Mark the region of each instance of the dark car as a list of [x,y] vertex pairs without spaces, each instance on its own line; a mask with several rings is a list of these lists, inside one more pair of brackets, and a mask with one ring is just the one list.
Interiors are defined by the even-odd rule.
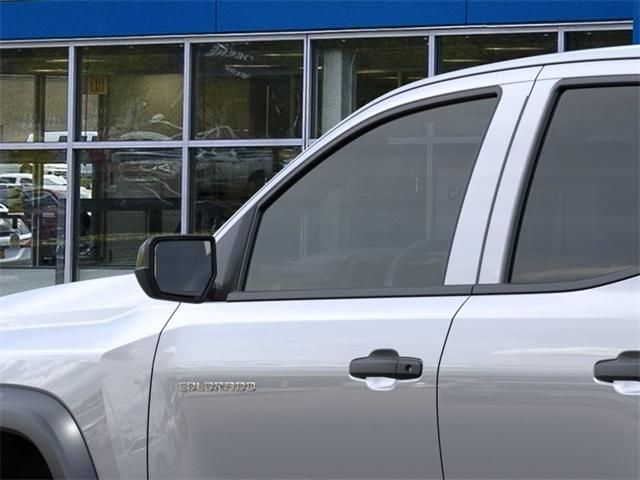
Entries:
[[35,188],[27,186],[0,185],[0,204],[4,205],[8,211],[5,216],[21,221],[32,232],[32,259],[33,265],[43,266],[55,265],[57,246],[64,233],[64,208],[65,201],[54,192],[44,189]]

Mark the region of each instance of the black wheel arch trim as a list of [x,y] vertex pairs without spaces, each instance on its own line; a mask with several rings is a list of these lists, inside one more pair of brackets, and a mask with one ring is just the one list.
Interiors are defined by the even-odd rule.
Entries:
[[0,384],[0,430],[18,434],[28,439],[39,449],[51,472],[53,478],[80,479],[97,479],[97,473],[87,445],[80,429],[72,414],[60,399],[48,392],[39,389],[10,384]]

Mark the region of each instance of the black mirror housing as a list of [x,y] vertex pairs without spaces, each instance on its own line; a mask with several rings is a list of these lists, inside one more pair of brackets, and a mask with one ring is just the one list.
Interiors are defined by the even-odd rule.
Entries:
[[138,253],[135,272],[136,279],[145,293],[151,298],[184,302],[199,303],[205,300],[213,286],[216,275],[216,256],[215,241],[212,235],[161,235],[149,238],[140,247]]

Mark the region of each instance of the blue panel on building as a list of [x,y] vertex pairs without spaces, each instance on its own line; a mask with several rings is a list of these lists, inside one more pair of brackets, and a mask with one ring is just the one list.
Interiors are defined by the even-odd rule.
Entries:
[[0,2],[0,39],[60,38],[139,35],[150,35],[196,33],[210,33],[215,31],[215,0],[78,0],[74,1],[46,0],[5,0]]
[[526,22],[542,23],[549,22],[599,21],[614,20],[630,20],[633,15],[633,4],[635,0],[535,0],[531,1],[497,0],[468,0],[467,24],[521,23]]
[[281,31],[290,30],[354,28],[389,27],[402,27],[464,24],[466,0],[305,0],[218,0],[218,20],[217,24],[219,32]]
[[0,40],[22,39],[152,35],[193,34],[236,32],[283,31],[385,27],[425,27],[441,25],[493,24],[627,20],[635,17],[636,42],[640,42],[638,31],[640,0],[72,0],[0,0]]

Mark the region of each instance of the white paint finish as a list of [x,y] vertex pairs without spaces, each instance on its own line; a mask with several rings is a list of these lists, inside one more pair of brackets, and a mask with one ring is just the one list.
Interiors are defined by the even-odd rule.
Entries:
[[[618,75],[631,75],[640,76],[640,59],[636,59],[593,61],[579,63],[548,65],[544,67],[538,79],[540,80],[580,78],[596,77]],[[633,52],[640,50],[636,45],[629,47],[620,47],[625,51]]]
[[100,478],[146,478],[146,427],[149,383],[153,355],[159,333],[178,304],[154,301],[145,296],[132,275],[69,284],[26,292],[0,298],[0,383],[27,386],[44,390],[60,398],[74,416],[83,433]]
[[[181,306],[162,335],[157,354],[151,393],[149,462],[151,478],[440,478],[440,468],[434,391],[437,364],[450,320],[467,296],[452,297],[231,302]],[[423,362],[423,376],[417,381],[389,383],[386,391],[371,391],[365,383],[353,381],[349,375],[349,361],[381,348],[395,349],[401,356],[419,357]],[[183,393],[176,390],[179,381],[257,382],[256,392],[228,393]]]
[[[158,383],[153,383],[151,452],[153,473],[169,472],[212,477],[211,471],[229,476],[305,476],[311,471],[330,476],[367,476],[439,476],[433,411],[435,367],[450,318],[466,297],[435,297],[227,303],[182,306],[163,337],[157,364]],[[0,383],[22,385],[47,390],[63,400],[81,427],[101,478],[145,478],[146,420],[152,358],[158,335],[177,305],[146,298],[131,275],[38,290],[0,298]],[[507,375],[521,366],[532,381],[521,390],[506,392],[529,406],[538,399],[541,405],[558,398],[572,400],[557,408],[561,414],[573,414],[582,397],[565,390],[567,375],[553,371],[555,360],[565,359],[568,373],[580,375],[568,381],[592,399],[610,401],[608,409],[621,413],[612,422],[629,441],[624,448],[636,448],[636,438],[623,428],[637,419],[637,399],[585,379],[587,362],[614,357],[622,349],[638,349],[638,278],[598,289],[572,293],[473,297],[454,325],[441,386],[465,408],[442,406],[445,417],[461,426],[459,439],[516,448],[562,447],[563,430],[550,443],[545,429],[534,430],[537,443],[514,442],[504,433],[519,433],[529,411],[506,410],[497,402],[506,385],[518,385],[522,378]],[[499,281],[513,205],[531,149],[532,137],[556,79],[536,83],[510,153],[496,201],[480,278]],[[375,102],[343,122],[324,139],[317,142],[289,168],[316,153],[323,143],[388,108],[434,96],[500,84],[507,85],[530,81],[532,67],[509,71],[493,71],[414,86]],[[426,368],[421,382],[399,384],[390,392],[373,392],[350,380],[345,369],[351,359],[384,347],[424,359]],[[178,399],[174,381],[181,378],[211,376],[226,380],[258,379],[260,391],[242,396],[190,397]],[[640,55],[640,47],[579,53],[575,58]],[[506,449],[495,460],[509,460],[513,469],[528,465]],[[283,172],[249,202],[253,205],[283,178]],[[364,449],[354,452],[349,448],[364,437]],[[596,413],[603,411],[597,402],[583,408]],[[174,463],[168,466],[157,463],[163,455]],[[481,425],[470,437],[470,421]],[[602,323],[602,319],[615,319],[615,328]],[[466,454],[452,457],[474,461],[465,448]],[[472,449],[474,457],[494,458]],[[577,432],[583,427],[578,418],[572,425]],[[257,455],[252,463],[243,462],[247,455]],[[246,207],[217,236],[223,235]],[[445,448],[451,448],[451,437],[443,439]],[[469,420],[467,413],[485,411]],[[203,463],[188,463],[194,458],[204,458]],[[396,439],[412,439],[405,446]]]
[[[556,90],[563,78],[613,77],[622,75],[629,76],[640,75],[640,60],[627,60],[597,61],[564,65],[544,66],[532,90],[525,110],[514,138],[500,182],[493,209],[483,254],[479,282],[490,284],[502,282],[507,274],[510,241],[512,231],[518,219],[518,201],[528,182],[528,171],[538,149],[538,133],[545,128],[547,111],[552,108]],[[640,47],[623,47],[622,51],[640,53]],[[606,51],[615,49],[602,49]]]
[[529,478],[622,479],[640,478],[640,397],[618,393],[611,384],[600,384],[593,381],[595,363],[601,360],[614,359],[623,351],[640,349],[640,276],[601,287],[562,293],[483,295],[472,296],[461,309],[453,322],[441,364],[438,389],[442,451],[445,478],[480,478],[503,479]]
[[495,193],[513,133],[535,78],[541,68],[532,68],[523,73],[532,81],[519,81],[502,86],[500,100],[478,155],[460,214],[453,242],[445,279],[445,285],[468,284],[475,284],[482,251],[484,237]]
[[535,133],[543,126],[544,116],[555,81],[538,81],[535,86],[529,98],[526,109],[520,121],[518,129],[514,136],[505,167],[500,179],[499,188],[495,198],[490,222],[485,242],[479,279],[479,283],[500,283],[507,260],[510,227],[515,223],[517,197],[524,187],[526,168],[535,151]]

